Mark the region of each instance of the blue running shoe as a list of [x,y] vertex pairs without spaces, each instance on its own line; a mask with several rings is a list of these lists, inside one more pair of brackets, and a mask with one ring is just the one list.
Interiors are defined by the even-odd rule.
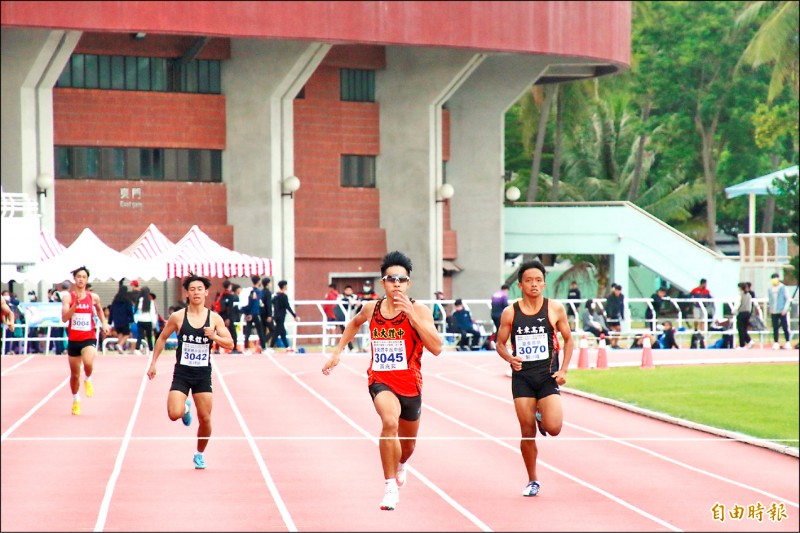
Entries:
[[206,467],[203,455],[200,453],[196,453],[194,456],[193,460],[195,468],[196,469],[205,469]]
[[192,417],[190,409],[191,407],[191,402],[192,401],[187,398],[186,403],[186,410],[183,416],[182,417],[182,421],[185,426],[190,426],[192,421]]
[[540,489],[540,484],[536,481],[531,481],[525,488],[522,493],[523,496],[530,497],[537,496]]
[[547,432],[546,432],[542,426],[542,417],[541,413],[537,408],[536,415],[537,427],[542,436],[548,436]]

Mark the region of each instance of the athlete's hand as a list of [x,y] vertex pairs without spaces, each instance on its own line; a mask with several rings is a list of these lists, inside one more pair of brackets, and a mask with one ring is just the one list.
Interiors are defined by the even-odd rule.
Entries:
[[211,339],[215,334],[215,327],[211,326],[208,326],[204,327],[204,333],[207,338]]
[[155,363],[152,363],[149,368],[147,374],[148,378],[151,380],[156,376],[157,372]]
[[516,356],[512,356],[510,363],[511,366],[514,371],[520,371],[522,368],[522,359]]
[[330,374],[333,368],[338,365],[339,361],[339,353],[334,353],[325,363],[322,368],[322,373],[326,376]]
[[556,381],[557,385],[561,386],[565,384],[566,382],[566,371],[562,369],[563,370],[559,370],[552,374],[552,376]]

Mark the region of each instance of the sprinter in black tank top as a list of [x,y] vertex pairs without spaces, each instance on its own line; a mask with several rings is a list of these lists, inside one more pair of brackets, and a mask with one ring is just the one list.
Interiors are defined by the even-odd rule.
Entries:
[[[537,426],[544,436],[560,434],[563,423],[563,412],[559,389],[566,381],[566,375],[573,349],[573,342],[565,308],[561,303],[544,297],[546,269],[539,261],[529,261],[521,265],[518,274],[518,286],[522,292],[522,298],[504,309],[496,335],[496,350],[501,357],[510,364],[512,371],[512,394],[522,436],[520,447],[528,477],[528,482],[522,494],[526,496],[536,496],[540,489],[536,468],[538,449],[535,441]],[[563,361],[559,364],[558,332],[564,341]],[[511,352],[506,344],[511,341]]]
[[168,396],[168,417],[173,421],[181,419],[186,426],[190,426],[192,419],[188,397],[190,390],[195,403],[198,418],[197,451],[193,458],[195,469],[205,469],[205,463],[203,454],[211,434],[211,414],[213,403],[211,380],[211,347],[212,343],[229,350],[235,347],[232,338],[221,316],[205,307],[205,303],[211,283],[208,278],[192,274],[182,281],[189,303],[187,308],[175,312],[170,315],[155,344],[151,364],[147,374],[151,380],[157,375],[156,361],[166,346],[166,339],[174,332],[178,332],[178,347],[176,353],[177,360],[173,372],[173,379]]

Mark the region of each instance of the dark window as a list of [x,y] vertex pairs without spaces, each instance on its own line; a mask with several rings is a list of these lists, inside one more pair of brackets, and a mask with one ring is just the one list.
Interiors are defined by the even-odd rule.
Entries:
[[111,56],[111,89],[122,90],[125,88],[125,60],[123,56]]
[[101,89],[111,89],[111,56],[101,55],[98,58],[98,72],[99,80],[98,87]]
[[340,79],[341,95],[340,95],[342,101],[366,102],[375,102],[375,71],[358,69],[340,69]]
[[72,159],[71,148],[67,147],[56,147],[55,154],[56,159],[55,164],[55,168],[56,178],[72,178]]
[[150,58],[151,68],[151,89],[154,91],[167,91],[167,60],[164,58]]
[[220,60],[209,60],[209,69],[208,73],[209,77],[209,93],[214,94],[221,94],[221,83]]
[[125,90],[137,90],[137,81],[136,77],[138,68],[138,58],[131,56],[125,56]]
[[72,87],[72,76],[71,59],[65,66],[56,84],[57,87]]
[[151,89],[151,83],[150,60],[148,57],[137,57],[137,90],[148,91]]
[[70,63],[72,71],[72,87],[79,88],[85,88],[85,83],[84,60],[84,55],[80,54],[73,55]]
[[98,55],[85,55],[84,58],[85,80],[85,87],[89,89],[95,89],[99,87],[98,72]]
[[351,155],[341,155],[341,187],[362,187],[375,188],[375,156]]

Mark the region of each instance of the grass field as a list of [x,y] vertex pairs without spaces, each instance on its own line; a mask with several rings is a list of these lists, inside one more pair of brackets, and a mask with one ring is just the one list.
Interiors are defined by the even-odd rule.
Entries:
[[689,366],[660,366],[646,370],[636,367],[611,368],[607,370],[587,369],[569,370],[568,387],[702,424],[796,447],[800,430],[800,399],[798,364],[777,364],[732,364]]

